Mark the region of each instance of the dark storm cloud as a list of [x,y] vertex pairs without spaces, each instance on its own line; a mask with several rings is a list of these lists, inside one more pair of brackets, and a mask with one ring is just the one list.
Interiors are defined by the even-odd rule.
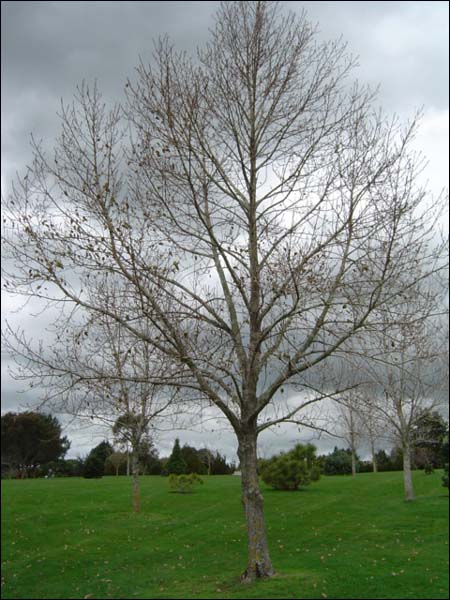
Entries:
[[140,56],[150,60],[154,40],[169,32],[179,46],[190,49],[207,37],[214,3],[193,2],[3,2],[2,10],[2,151],[5,162],[3,166],[4,181],[8,182],[17,168],[23,167],[24,157],[30,158],[29,143],[31,131],[39,138],[53,139],[56,135],[58,122],[55,115],[59,108],[61,98],[69,102],[77,85],[83,80],[90,82],[97,79],[104,96],[113,102],[120,100],[126,77],[131,76]]
[[[217,2],[11,2],[2,2],[2,144],[4,185],[30,155],[28,144],[31,131],[39,138],[53,139],[57,131],[56,113],[61,97],[69,101],[77,85],[84,79],[91,81],[97,78],[105,97],[114,101],[120,99],[126,78],[132,76],[140,54],[146,61],[151,56],[153,40],[168,32],[176,47],[191,50],[207,40]],[[424,105],[429,109],[446,109],[448,105],[448,2],[287,2],[287,7],[297,13],[306,8],[310,21],[318,23],[321,37],[328,39],[342,35],[349,43],[349,50],[360,57],[361,66],[355,73],[360,80],[375,85],[382,81],[381,101],[387,110],[411,113],[415,107]]]

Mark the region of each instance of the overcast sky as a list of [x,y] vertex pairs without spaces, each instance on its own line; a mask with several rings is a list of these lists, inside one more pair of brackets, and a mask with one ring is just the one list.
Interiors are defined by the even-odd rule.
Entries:
[[[218,2],[165,2],[76,1],[72,2],[2,1],[2,193],[6,193],[15,171],[22,170],[30,159],[29,139],[32,132],[37,139],[44,138],[49,147],[58,130],[57,114],[61,98],[70,101],[77,84],[84,80],[91,82],[96,78],[106,100],[121,101],[125,78],[132,77],[139,57],[150,60],[153,39],[167,33],[177,48],[193,50],[207,39]],[[342,36],[352,54],[359,56],[359,67],[355,74],[360,81],[380,86],[380,105],[388,112],[394,112],[405,118],[412,117],[416,108],[423,107],[425,112],[417,144],[430,161],[425,175],[433,192],[437,193],[448,184],[448,1],[362,2],[287,2],[289,9],[299,13],[305,7],[310,20],[319,25],[320,34],[325,40]],[[200,446],[207,444],[234,458],[235,443],[233,435],[228,432],[205,433],[179,432],[181,440]],[[7,374],[7,357],[2,354],[2,413],[34,399],[31,395],[17,394],[18,386]],[[294,430],[288,428],[266,436],[261,442],[266,455],[293,445],[298,439]],[[89,430],[77,431],[71,427],[67,432],[72,441],[71,456],[87,452],[98,440]],[[11,323],[18,322],[19,317],[11,312],[15,305],[13,299],[2,297],[2,322],[6,315]],[[38,336],[44,319],[28,318],[22,312],[19,320]],[[174,433],[161,434],[158,445],[163,455],[172,447]],[[321,449],[333,448],[334,442],[318,441]]]

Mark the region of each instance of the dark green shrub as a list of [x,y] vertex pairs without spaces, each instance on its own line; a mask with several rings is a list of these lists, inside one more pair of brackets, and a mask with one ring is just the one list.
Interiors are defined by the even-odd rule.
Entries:
[[[352,457],[350,449],[339,449],[335,447],[332,453],[326,456],[323,462],[323,474],[329,475],[352,474]],[[357,460],[359,464],[358,457]]]
[[184,474],[179,474],[179,475],[172,473],[169,477],[169,487],[171,492],[184,493],[192,493],[192,489],[195,483],[203,484],[203,480],[196,474],[192,473],[188,475]]
[[263,480],[267,484],[276,489],[283,490],[294,490],[303,487],[320,478],[320,467],[316,464],[315,447],[310,444],[304,445],[298,444],[294,449],[288,452],[280,454],[268,460],[263,460],[259,462],[259,470]]
[[104,461],[99,455],[90,453],[85,462],[83,473],[83,478],[101,478],[104,473]]

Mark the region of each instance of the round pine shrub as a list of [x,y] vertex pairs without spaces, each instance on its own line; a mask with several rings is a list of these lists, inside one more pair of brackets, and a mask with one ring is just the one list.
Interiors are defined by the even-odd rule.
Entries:
[[320,478],[320,471],[318,465],[316,464],[315,447],[310,444],[305,445],[299,444],[289,452],[282,453],[270,459],[261,461],[259,465],[260,473],[264,482],[275,489],[282,490],[296,490],[300,487],[306,486]]
[[171,492],[184,493],[191,493],[194,484],[199,483],[203,484],[203,480],[196,474],[192,473],[188,475],[184,474],[179,475],[172,473],[169,477],[169,487]]

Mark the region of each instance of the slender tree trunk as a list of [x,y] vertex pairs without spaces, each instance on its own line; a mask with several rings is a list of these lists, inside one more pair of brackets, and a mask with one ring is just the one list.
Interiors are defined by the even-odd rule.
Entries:
[[135,513],[140,513],[140,503],[139,480],[139,460],[137,452],[133,451],[131,460],[132,464],[133,490],[133,508]]
[[353,412],[351,410],[350,414],[351,422],[351,461],[352,477],[356,477],[356,446],[354,428]]
[[352,477],[356,477],[356,460],[355,451],[353,447],[352,446],[351,455],[351,463],[352,473]]
[[240,460],[241,472],[242,500],[246,519],[248,540],[248,562],[247,567],[242,577],[243,581],[250,582],[258,578],[270,577],[275,574],[270,557],[266,536],[263,509],[264,500],[260,490],[257,470],[256,431],[239,435],[238,455]]
[[372,459],[373,471],[375,474],[378,470],[377,465],[375,447],[374,442],[371,438],[371,451]]
[[413,501],[415,498],[412,480],[411,461],[411,453],[409,443],[403,443],[403,471],[404,483],[405,501]]

